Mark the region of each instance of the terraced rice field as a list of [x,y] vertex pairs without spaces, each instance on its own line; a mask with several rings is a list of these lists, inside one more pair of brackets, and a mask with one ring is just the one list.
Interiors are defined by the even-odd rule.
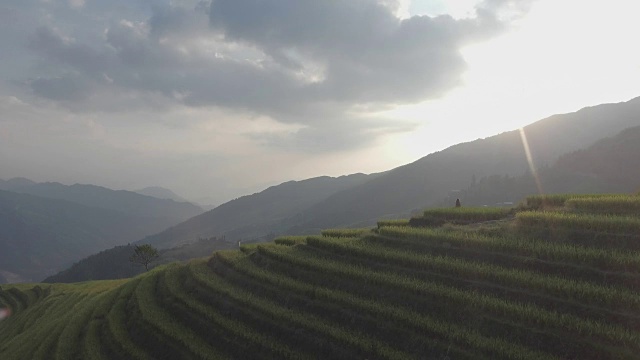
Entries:
[[499,220],[507,217],[513,210],[509,208],[497,207],[460,207],[456,208],[440,208],[425,210],[423,216],[428,217],[441,218],[451,222],[479,222],[495,220]]
[[[628,359],[640,359],[640,248],[632,244],[640,233],[639,214],[626,210],[613,212],[607,209],[629,208],[625,196],[598,198],[582,197],[580,201],[601,201],[597,211],[575,203],[568,195],[551,209],[521,211],[497,229],[451,225],[441,228],[410,226],[409,221],[381,221],[376,229],[328,230],[321,236],[279,238],[274,243],[243,245],[240,251],[224,251],[184,264],[170,264],[129,280],[92,282],[77,284],[26,284],[1,287],[0,303],[13,309],[14,315],[0,322],[0,359]],[[453,216],[447,208],[429,216]],[[505,218],[510,210],[491,210]],[[473,210],[461,212],[466,220]],[[472,215],[480,222],[487,217]]]

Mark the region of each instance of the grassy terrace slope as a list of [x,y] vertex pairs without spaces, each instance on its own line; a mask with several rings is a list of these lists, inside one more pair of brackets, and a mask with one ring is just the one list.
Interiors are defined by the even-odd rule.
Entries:
[[423,219],[381,221],[376,229],[326,230],[322,236],[278,238],[274,243],[242,246],[241,251],[219,251],[209,258],[164,266],[130,280],[61,284],[28,284],[5,286],[0,290],[0,303],[13,309],[14,315],[0,322],[0,358],[5,359],[303,359],[307,358],[356,359],[640,359],[640,239],[640,217],[636,211],[640,197],[608,195],[604,196],[531,197],[520,209],[445,209],[425,212]]

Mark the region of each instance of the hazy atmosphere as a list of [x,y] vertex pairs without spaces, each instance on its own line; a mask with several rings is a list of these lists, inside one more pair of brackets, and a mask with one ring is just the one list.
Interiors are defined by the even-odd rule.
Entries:
[[166,187],[191,200],[218,203],[285,181],[319,176],[382,171],[404,164],[447,146],[517,128],[544,117],[602,103],[626,101],[640,94],[639,3],[630,0],[594,1],[553,0],[521,1],[354,0],[346,1],[284,0],[269,3],[257,0],[172,1],[99,0],[10,0],[0,3],[0,179],[22,176],[38,181],[91,183],[117,189],[135,189],[154,185]]

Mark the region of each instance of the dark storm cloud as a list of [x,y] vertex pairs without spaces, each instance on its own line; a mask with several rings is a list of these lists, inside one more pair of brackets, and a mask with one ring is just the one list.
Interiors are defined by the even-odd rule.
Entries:
[[[39,64],[37,72],[24,79],[34,94],[77,110],[119,111],[154,103],[143,99],[150,97],[165,97],[165,107],[177,102],[192,106],[215,106],[273,117],[276,121],[309,125],[299,136],[306,138],[318,138],[329,132],[337,123],[350,130],[355,145],[369,138],[369,130],[381,127],[353,109],[359,106],[381,109],[391,105],[412,103],[440,96],[459,84],[465,65],[459,50],[463,45],[495,34],[502,25],[495,15],[502,7],[514,3],[503,0],[489,0],[482,4],[477,17],[457,20],[447,16],[417,16],[402,20],[396,17],[389,6],[374,0],[327,1],[307,0],[241,0],[188,1],[177,5],[167,1],[142,2],[97,0],[72,10],[60,0],[54,5],[30,2],[30,7],[38,7],[47,21],[32,25],[30,47]],[[139,96],[140,102],[130,100]]]

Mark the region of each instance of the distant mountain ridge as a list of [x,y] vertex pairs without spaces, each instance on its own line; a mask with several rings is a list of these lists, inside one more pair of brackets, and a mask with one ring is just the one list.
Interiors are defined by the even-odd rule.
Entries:
[[[75,263],[69,268],[43,280],[44,283],[67,283],[85,281],[86,279],[101,280],[129,278],[145,272],[144,267],[130,262],[129,258],[134,251],[135,245],[129,244],[112,248],[87,257]],[[237,248],[236,242],[228,242],[223,238],[212,238],[208,239],[201,239],[193,243],[172,248],[159,250],[160,257],[152,262],[150,268],[178,261],[183,261],[204,256],[217,250]]]
[[189,201],[178,195],[176,193],[169,189],[157,186],[152,186],[150,187],[146,187],[142,189],[135,190],[135,192],[142,195],[149,196],[160,199],[167,199],[172,200],[178,202],[189,202]]
[[598,141],[590,147],[563,155],[551,166],[543,167],[537,170],[538,184],[532,174],[528,173],[518,176],[494,175],[472,181],[468,187],[456,193],[438,205],[443,206],[450,206],[459,197],[466,206],[476,206],[501,204],[505,202],[516,203],[526,196],[540,191],[548,193],[632,193],[640,190],[640,125],[624,130],[615,136],[605,138]]
[[640,190],[640,125],[625,130],[615,136],[602,139],[590,147],[567,154],[561,157],[556,164],[557,170],[583,177],[579,187],[585,192],[630,192]]
[[52,182],[38,183],[25,178],[0,180],[0,250],[0,283],[20,281],[38,281],[61,270],[82,258],[95,252],[138,240],[149,234],[153,234],[201,213],[201,208],[189,203],[151,197],[129,191],[108,189],[100,186],[75,184],[70,186]]
[[46,276],[56,273],[79,259],[103,249],[132,242],[150,233],[157,232],[167,227],[166,219],[134,216],[111,210],[86,206],[71,202],[0,190],[0,255],[0,272],[5,280],[13,279],[23,282],[39,281]]
[[168,248],[194,241],[200,237],[223,236],[235,239],[244,239],[262,236],[287,229],[278,227],[283,221],[293,215],[298,214],[312,205],[339,191],[358,185],[379,175],[352,174],[335,178],[325,176],[299,181],[290,181],[269,188],[256,194],[244,196],[221,205],[209,211],[170,228],[161,233],[142,239],[140,243],[149,243],[162,248]]
[[0,182],[0,190],[5,190],[48,198],[68,201],[87,206],[117,211],[135,216],[163,218],[172,223],[182,221],[197,215],[203,211],[200,207],[190,203],[152,197],[125,190],[114,190],[99,186],[82,184],[66,185],[55,182],[36,183],[24,178],[18,178]]
[[11,191],[13,189],[23,188],[37,184],[37,183],[29,179],[21,177],[18,177],[7,180],[0,179],[0,190],[7,190]]
[[[359,174],[344,178],[345,182],[332,182],[322,177],[298,182],[284,183],[261,192],[236,199],[157,234],[142,239],[137,243],[149,243],[162,248],[169,248],[201,238],[225,235],[228,240],[268,240],[279,234],[310,234],[331,227],[359,227],[372,225],[380,218],[407,218],[413,212],[440,204],[453,191],[467,189],[474,178],[480,179],[493,176],[504,177],[519,177],[527,173],[529,168],[520,131],[515,130],[487,138],[456,145],[442,151],[428,155],[414,162],[383,173],[368,175]],[[596,156],[602,150],[610,151],[603,163],[616,161],[616,147],[608,146],[606,138],[631,137],[625,130],[640,125],[640,97],[625,103],[601,105],[583,109],[574,113],[549,117],[525,127],[524,131],[536,167],[548,167],[572,156],[584,156],[584,164],[590,163],[589,156]],[[557,187],[559,192],[594,191],[582,181],[586,178],[598,178],[603,172],[586,175],[577,173],[585,170],[567,168],[565,173],[556,171],[547,179],[548,183],[565,181],[566,187],[576,186],[575,190]],[[599,191],[619,191],[623,187],[601,180]],[[640,160],[640,153],[634,147],[625,147],[627,154]],[[314,196],[307,196],[309,191],[315,191],[317,185],[332,183]],[[531,184],[523,184],[530,195]],[[640,183],[640,177],[629,181],[636,181]],[[284,201],[279,208],[278,201]]]
[[[188,241],[195,236],[208,236],[221,235],[218,230],[232,237],[244,237],[242,233],[219,228],[216,223],[227,223],[224,219],[239,213],[246,215],[237,217],[233,227],[256,228],[253,237],[270,233],[312,233],[324,228],[369,225],[384,217],[406,217],[413,211],[436,205],[452,190],[467,188],[473,176],[479,178],[496,174],[518,176],[529,170],[521,132],[514,130],[487,138],[452,146],[444,150],[426,156],[414,162],[368,178],[332,193],[314,203],[308,201],[309,207],[298,207],[295,212],[281,214],[284,219],[274,225],[260,226],[260,220],[250,216],[252,209],[266,194],[260,193],[243,197],[241,201],[232,201],[164,232],[144,239],[168,247]],[[640,125],[640,97],[624,103],[599,105],[582,109],[574,113],[555,115],[526,126],[523,130],[536,167],[552,164],[561,156],[590,146],[600,139],[613,136],[625,129]],[[180,231],[182,227],[189,228],[188,232]]]
[[[297,232],[304,232],[308,229],[351,226],[363,226],[372,224],[379,218],[387,216],[396,217],[408,216],[412,211],[436,205],[452,190],[463,189],[468,186],[473,176],[479,178],[496,174],[503,175],[521,175],[529,169],[520,131],[514,130],[490,137],[456,145],[424,157],[412,163],[394,169],[357,187],[337,193],[307,210],[308,220],[296,226]],[[640,97],[624,103],[600,105],[583,109],[569,114],[555,115],[526,126],[524,131],[536,167],[553,164],[561,155],[589,147],[602,138],[614,136],[624,129],[640,125]]]
[[[161,249],[162,256],[158,263],[166,262],[168,257],[174,260],[185,260],[188,256],[195,257],[206,256],[214,250],[237,248],[237,239],[243,239],[243,243],[261,241],[272,237],[275,231],[284,231],[289,227],[284,221],[292,214],[303,215],[302,211],[322,199],[340,190],[354,186],[379,175],[354,174],[335,178],[326,176],[299,181],[291,181],[275,186],[270,187],[261,192],[241,197],[154,235],[146,237],[136,243],[149,243]],[[47,278],[44,282],[73,282],[91,279],[116,279],[140,274],[141,269],[126,263],[133,246],[117,246],[111,249],[93,255],[75,263],[72,267]]]

